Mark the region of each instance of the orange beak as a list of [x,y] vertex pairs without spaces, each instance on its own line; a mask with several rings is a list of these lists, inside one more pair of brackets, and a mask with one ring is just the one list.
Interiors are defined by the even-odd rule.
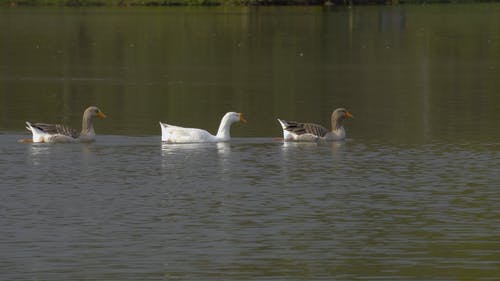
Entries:
[[102,112],[100,110],[97,116],[100,118],[106,118],[106,115]]
[[346,115],[345,113],[346,118],[354,118],[353,114],[352,114],[348,111],[346,111]]
[[246,123],[247,121],[245,118],[244,120],[243,113],[239,113],[239,122],[242,123]]

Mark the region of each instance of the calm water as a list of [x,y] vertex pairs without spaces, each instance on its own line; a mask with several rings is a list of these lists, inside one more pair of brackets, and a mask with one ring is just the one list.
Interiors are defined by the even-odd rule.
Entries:
[[[140,8],[114,9],[0,8],[0,238],[0,280],[457,280],[497,280],[500,275],[500,195],[500,129],[500,5],[480,4],[385,7],[325,8]],[[97,104],[109,117],[97,123],[98,140],[91,144],[21,144],[16,141],[29,135],[23,131],[25,121],[62,122],[79,128],[82,110],[89,104]],[[284,143],[273,138],[281,135],[277,117],[327,124],[332,109],[347,106],[357,117],[346,122],[348,141],[322,144]],[[231,143],[173,145],[161,144],[158,121],[216,130],[220,117],[228,110],[243,111],[250,122],[233,126]]]

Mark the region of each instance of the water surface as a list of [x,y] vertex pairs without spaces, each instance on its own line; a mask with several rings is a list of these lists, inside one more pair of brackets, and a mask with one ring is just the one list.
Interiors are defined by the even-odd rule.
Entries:
[[500,156],[497,145],[478,144],[471,146],[435,144],[408,146],[393,146],[361,143],[356,140],[327,144],[284,143],[267,139],[237,138],[230,143],[174,145],[160,144],[159,137],[102,136],[97,143],[86,145],[47,145],[14,143],[15,137],[2,136],[2,217],[1,272],[4,279],[80,280],[87,278],[114,280],[273,279],[367,279],[428,280],[470,279],[493,280],[498,274],[498,192]]

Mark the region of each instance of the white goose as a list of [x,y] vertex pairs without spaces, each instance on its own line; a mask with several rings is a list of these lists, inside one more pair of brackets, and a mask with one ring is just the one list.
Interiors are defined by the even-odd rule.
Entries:
[[230,141],[230,128],[233,123],[238,122],[247,122],[243,117],[243,113],[229,112],[223,116],[218,131],[216,135],[211,134],[205,130],[196,128],[187,128],[171,125],[164,123],[160,122],[160,125],[162,133],[162,140],[171,143],[183,143],[206,142],[213,142]]
[[57,124],[34,123],[26,122],[26,129],[32,133],[32,139],[28,139],[20,140],[23,142],[32,142],[41,143],[45,142],[49,143],[86,142],[92,142],[95,138],[95,131],[93,125],[95,117],[105,118],[106,116],[100,109],[94,106],[90,106],[84,111],[82,121],[82,128],[81,132],[63,125]]
[[343,122],[345,119],[355,117],[350,112],[343,108],[338,108],[331,114],[331,131],[320,125],[312,123],[303,123],[292,121],[286,121],[281,119],[277,119],[282,126],[284,139],[286,141],[316,141],[320,140],[329,141],[344,140],[346,134],[343,126]]

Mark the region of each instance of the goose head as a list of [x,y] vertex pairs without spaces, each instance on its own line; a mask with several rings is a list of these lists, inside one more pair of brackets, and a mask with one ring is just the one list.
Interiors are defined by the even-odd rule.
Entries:
[[225,140],[230,138],[230,128],[231,124],[238,122],[247,122],[244,118],[242,113],[231,112],[227,112],[222,119],[216,136],[220,139],[224,139]]
[[347,109],[343,108],[337,108],[332,114],[332,120],[335,120],[342,121],[349,118],[353,118],[354,117],[352,113],[350,113]]
[[84,112],[82,120],[82,134],[94,134],[93,123],[93,119],[94,121],[95,117],[101,118],[105,118],[106,116],[98,107],[94,106],[89,106]]
[[343,126],[343,122],[345,119],[352,118],[354,117],[352,113],[350,113],[347,109],[343,108],[338,108],[332,113],[331,120],[332,130],[336,130],[342,127]]
[[224,115],[223,120],[224,120],[229,123],[234,123],[238,122],[243,123],[247,122],[243,116],[243,113],[229,112]]
[[94,106],[89,106],[84,112],[84,119],[92,119],[96,117],[101,118],[106,118],[106,116],[98,107]]

